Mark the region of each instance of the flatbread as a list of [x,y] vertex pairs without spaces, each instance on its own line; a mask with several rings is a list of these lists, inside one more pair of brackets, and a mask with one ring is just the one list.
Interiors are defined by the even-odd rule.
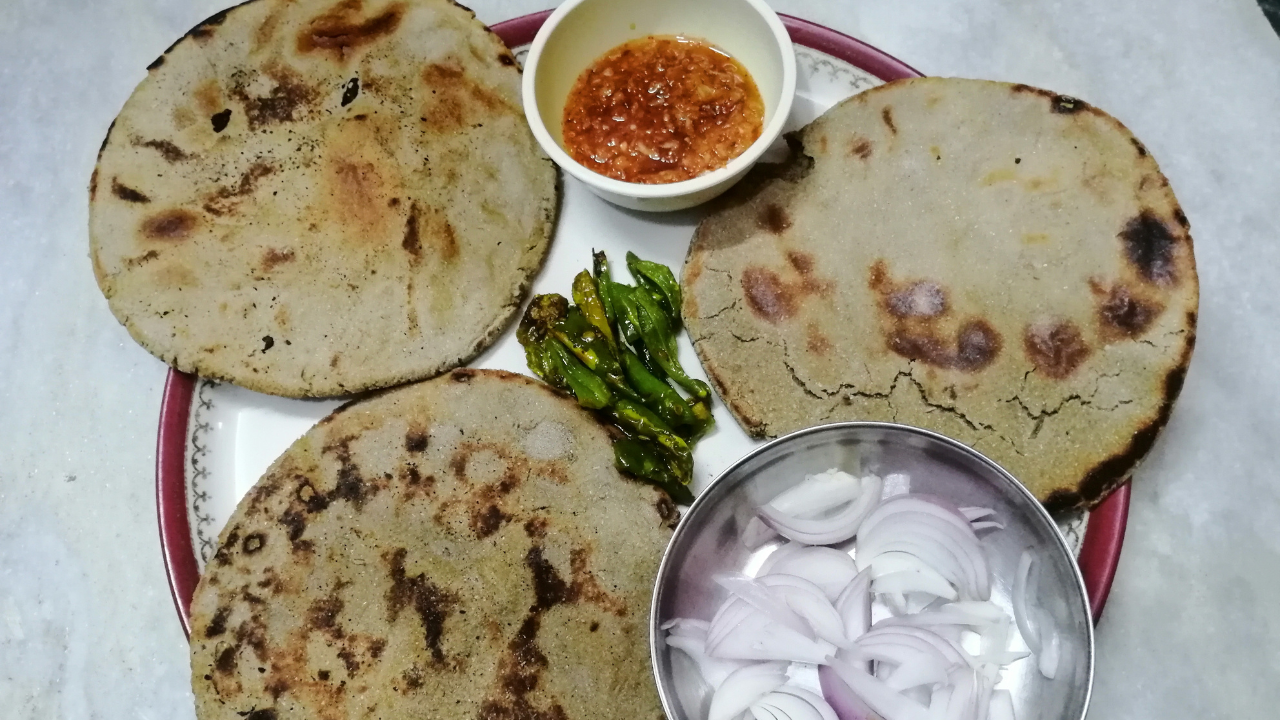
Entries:
[[345,718],[591,720],[602,718],[663,718],[650,667],[647,638],[652,585],[677,512],[661,490],[621,477],[613,466],[611,443],[604,427],[571,401],[525,376],[497,371],[455,370],[450,374],[347,406],[321,422],[282,455],[240,503],[220,537],[218,550],[205,569],[192,601],[191,664],[199,720],[336,720]]
[[521,108],[519,69],[510,51],[467,10],[446,0],[255,0],[220,13],[196,27],[154,62],[107,134],[90,187],[90,236],[94,272],[113,312],[143,347],[178,369],[285,396],[332,396],[422,379],[467,362],[495,339],[513,317],[546,255],[558,203],[557,171],[532,138]]
[[1182,386],[1195,338],[1198,286],[1189,224],[1153,157],[1119,121],[1085,102],[1027,86],[975,80],[927,78],[893,82],[849,98],[797,134],[791,164],[760,167],[698,227],[683,272],[685,318],[703,366],[741,425],[753,436],[770,437],[824,422],[846,420],[896,421],[935,430],[973,446],[1004,466],[1053,509],[1096,505],[1127,475],[1153,444]]

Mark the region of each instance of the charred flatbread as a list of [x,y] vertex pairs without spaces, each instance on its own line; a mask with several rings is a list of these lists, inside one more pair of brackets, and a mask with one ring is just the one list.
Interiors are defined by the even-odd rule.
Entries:
[[510,51],[467,10],[447,0],[254,0],[215,15],[189,32],[154,62],[107,134],[90,187],[90,238],[94,272],[114,314],[144,348],[178,369],[285,396],[326,396],[358,392],[427,377],[464,363],[492,342],[514,316],[547,251],[557,205],[557,171],[533,140],[520,105],[520,71]]
[[192,601],[191,660],[197,715],[200,720],[388,718],[578,720],[663,717],[649,663],[647,636],[652,584],[677,511],[664,492],[618,475],[607,430],[574,403],[528,377],[497,371],[456,370],[440,378],[396,389],[341,409],[308,432],[278,459],[238,506],[220,537],[218,550],[205,569]]
[[1001,463],[1052,508],[1093,506],[1121,481],[1150,448],[1182,386],[1195,339],[1198,285],[1189,224],[1150,152],[1116,119],[1085,102],[1027,86],[975,80],[927,78],[893,82],[850,98],[799,132],[789,165],[760,167],[699,226],[683,271],[684,314],[702,364],[740,423],[753,436],[768,437],[831,420],[883,420],[925,427],[961,440]]

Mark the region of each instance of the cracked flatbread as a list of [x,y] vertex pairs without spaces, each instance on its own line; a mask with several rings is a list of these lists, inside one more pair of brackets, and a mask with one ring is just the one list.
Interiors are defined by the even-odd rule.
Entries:
[[467,10],[447,0],[254,0],[217,14],[192,30],[154,62],[108,132],[90,184],[90,238],[94,272],[112,311],[144,348],[174,367],[263,392],[294,397],[348,394],[428,377],[466,362],[494,341],[517,311],[548,250],[557,204],[557,171],[535,142],[521,110],[519,67],[508,48]]
[[652,583],[676,518],[676,507],[662,491],[618,475],[607,430],[576,404],[529,377],[497,371],[456,370],[447,375],[346,406],[318,424],[284,453],[240,503],[220,536],[219,548],[205,569],[192,601],[191,668],[198,720],[341,720],[363,718],[458,720],[662,720],[647,643]]
[[758,167],[698,228],[683,271],[684,315],[702,364],[741,425],[755,437],[771,437],[823,422],[845,420],[895,421],[935,430],[971,445],[1007,468],[1053,510],[1095,505],[1120,483],[1151,446],[1179,393],[1194,344],[1199,288],[1187,220],[1153,158],[1117,119],[1083,102],[1036,88],[977,80],[926,78],[893,82],[846,100],[797,134],[790,164]]

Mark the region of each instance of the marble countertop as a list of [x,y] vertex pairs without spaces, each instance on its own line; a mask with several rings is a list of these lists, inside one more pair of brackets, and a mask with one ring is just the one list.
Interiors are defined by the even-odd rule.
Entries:
[[[1270,274],[1280,266],[1280,42],[1254,0],[949,0],[776,0],[774,7],[860,37],[929,74],[993,78],[1044,86],[1088,100],[1119,116],[1144,142],[1166,171],[1192,224],[1202,288],[1199,341],[1184,392],[1166,432],[1136,477],[1128,534],[1111,599],[1099,626],[1092,719],[1274,717],[1280,696],[1280,622],[1272,609],[1280,592],[1280,419],[1280,387],[1274,371],[1280,349],[1280,283]],[[105,129],[153,59],[185,30],[222,7],[226,0],[8,0],[0,4],[0,716],[7,718],[100,718],[177,719],[193,717],[186,644],[165,582],[156,523],[153,452],[165,366],[134,344],[110,313],[94,282],[87,253],[86,184]],[[545,0],[472,0],[481,20],[494,22],[545,7]]]

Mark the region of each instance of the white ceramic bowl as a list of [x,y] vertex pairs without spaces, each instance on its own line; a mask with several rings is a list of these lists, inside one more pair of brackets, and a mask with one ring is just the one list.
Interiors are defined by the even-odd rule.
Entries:
[[[795,57],[790,37],[778,16],[761,0],[567,0],[550,15],[535,37],[525,63],[523,79],[523,104],[532,132],[547,153],[560,167],[606,200],[631,209],[661,211],[682,209],[713,199],[739,180],[781,133],[791,109],[796,83]],[[722,168],[686,181],[662,184],[629,183],[603,176],[574,161],[562,146],[561,124],[566,100],[578,76],[603,54],[624,42],[650,35],[683,35],[709,41],[742,62],[754,80],[765,104],[763,130],[756,142]]]

